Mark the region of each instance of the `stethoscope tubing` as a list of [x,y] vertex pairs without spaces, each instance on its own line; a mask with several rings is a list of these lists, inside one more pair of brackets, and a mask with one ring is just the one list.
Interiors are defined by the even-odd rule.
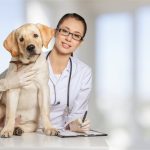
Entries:
[[[68,80],[67,93],[67,109],[69,113],[69,107],[70,103],[69,105],[70,97],[70,84],[72,73],[72,62],[71,58],[69,58],[70,64],[70,71]],[[54,93],[55,97],[54,104],[53,103],[54,106],[60,104],[60,102],[57,102],[56,97],[56,89],[55,85],[51,79],[54,89]],[[46,61],[47,60],[49,55],[50,55],[51,51],[49,51],[46,57]]]

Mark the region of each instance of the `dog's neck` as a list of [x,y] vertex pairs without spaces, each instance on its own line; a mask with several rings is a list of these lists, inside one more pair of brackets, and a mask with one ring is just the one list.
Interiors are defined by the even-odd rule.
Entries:
[[11,60],[10,63],[15,63],[17,65],[28,65],[32,63],[33,63],[35,62],[24,63],[21,61],[20,60],[16,61]]
[[28,58],[18,57],[13,57],[10,62],[11,63],[12,63],[16,64],[17,68],[17,70],[23,66],[29,65],[35,63],[35,62],[38,58],[40,55],[39,53],[39,55],[35,55],[32,59],[33,60],[26,59]]

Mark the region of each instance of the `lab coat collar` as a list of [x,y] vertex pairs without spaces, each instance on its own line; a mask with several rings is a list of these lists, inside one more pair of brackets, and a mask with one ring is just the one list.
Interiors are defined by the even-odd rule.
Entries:
[[[49,71],[49,76],[53,83],[56,84],[57,81],[56,80],[55,75],[52,69],[52,67],[50,61],[48,61]],[[60,78],[62,79],[69,76],[70,70],[71,69],[70,66],[71,65],[69,60],[68,63],[66,67],[62,73]],[[72,75],[76,67],[76,65],[75,65],[73,60],[71,56],[72,66]]]
[[[76,69],[77,65],[75,60],[74,57],[70,57],[70,58],[72,62],[72,75],[73,75]],[[70,73],[71,65],[69,60],[68,63],[66,67],[63,72],[64,74],[65,75]]]

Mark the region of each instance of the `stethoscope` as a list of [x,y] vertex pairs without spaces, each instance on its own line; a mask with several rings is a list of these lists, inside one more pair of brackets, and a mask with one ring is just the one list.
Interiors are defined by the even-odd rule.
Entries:
[[[67,104],[64,112],[66,116],[67,115],[70,113],[69,108],[70,93],[70,84],[72,72],[72,62],[71,58],[69,58],[70,64],[70,70],[68,82],[67,89]],[[56,99],[56,91],[55,86],[52,80],[51,80],[53,85],[55,98],[54,103],[51,105],[55,106],[60,104],[60,101],[57,102]],[[51,51],[49,51],[46,57],[46,61],[47,60],[49,55],[50,55]]]

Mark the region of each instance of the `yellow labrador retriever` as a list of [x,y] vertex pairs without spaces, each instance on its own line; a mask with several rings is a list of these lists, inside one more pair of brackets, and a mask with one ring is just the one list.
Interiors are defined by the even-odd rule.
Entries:
[[[33,132],[37,130],[38,126],[39,117],[41,118],[43,125],[43,130],[46,135],[57,135],[57,129],[53,128],[49,119],[49,92],[48,81],[49,77],[48,72],[48,66],[45,57],[41,52],[43,46],[47,48],[49,42],[54,34],[54,30],[53,29],[41,24],[26,24],[13,31],[10,33],[4,42],[4,46],[11,54],[13,56],[9,67],[6,76],[13,71],[16,72],[20,71],[30,65],[32,68],[37,70],[36,75],[31,84],[27,86],[21,88],[8,90],[7,92],[4,92],[2,97],[0,101],[0,120],[5,116],[5,121],[4,128],[1,130],[0,135],[2,137],[10,137],[14,134],[16,135],[20,135],[24,132]],[[19,123],[15,126],[15,118],[19,118]],[[6,114],[5,111],[4,106],[6,106]]]

